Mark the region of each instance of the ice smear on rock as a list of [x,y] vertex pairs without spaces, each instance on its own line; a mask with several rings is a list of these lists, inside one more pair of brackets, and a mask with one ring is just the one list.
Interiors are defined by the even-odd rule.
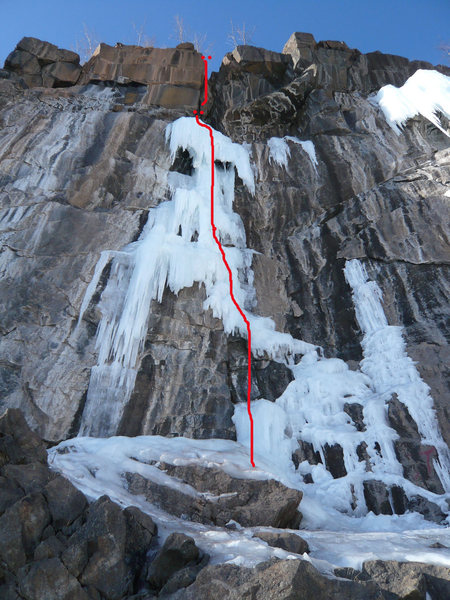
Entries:
[[[172,178],[173,190],[172,200],[150,210],[148,220],[138,241],[129,245],[114,258],[109,279],[99,304],[102,316],[97,333],[98,364],[93,367],[80,431],[82,435],[107,436],[115,433],[134,386],[139,364],[139,356],[145,340],[150,309],[152,300],[160,302],[166,287],[176,294],[182,289],[201,281],[206,291],[205,309],[210,308],[214,316],[221,319],[226,333],[247,336],[245,323],[230,298],[228,274],[212,235],[210,217],[211,154],[209,133],[198,126],[194,118],[183,117],[167,126],[166,136],[174,160],[178,150],[187,150],[192,158],[194,173],[190,176],[175,173]],[[234,295],[250,322],[252,333],[252,350],[255,355],[266,353],[281,361],[286,355],[303,354],[315,347],[275,330],[274,320],[255,315],[250,311],[254,303],[253,274],[251,269],[252,251],[246,248],[244,227],[239,215],[233,212],[235,169],[250,191],[254,192],[254,180],[247,149],[214,130],[215,161],[220,164],[215,169],[215,222],[219,239],[226,247],[226,256],[232,272]],[[87,289],[79,321],[92,296],[94,284]],[[104,252],[93,278],[98,280],[106,260]]]
[[[306,523],[323,525],[327,518],[319,507],[326,507],[326,514],[345,514],[361,517],[367,513],[363,481],[380,480],[388,486],[400,485],[408,497],[419,494],[446,510],[445,498],[427,491],[404,479],[402,466],[397,459],[394,447],[397,434],[386,422],[386,404],[395,392],[417,423],[424,442],[436,448],[439,456],[433,464],[445,490],[450,490],[448,451],[439,433],[428,389],[405,352],[400,328],[388,326],[381,303],[381,292],[376,283],[369,281],[359,261],[349,261],[344,272],[353,290],[357,319],[364,334],[364,358],[359,371],[351,371],[341,359],[322,359],[313,346],[276,331],[273,320],[254,315],[251,311],[255,298],[251,265],[252,251],[246,248],[244,228],[240,218],[233,210],[235,169],[250,191],[254,190],[253,176],[247,150],[215,131],[216,169],[215,221],[219,238],[226,244],[227,259],[233,273],[234,293],[251,323],[254,354],[266,353],[277,360],[287,360],[295,377],[275,403],[262,399],[253,403],[252,410],[256,425],[255,452],[258,464],[269,464],[279,480],[292,487],[300,486],[305,490],[304,511]],[[182,117],[168,126],[166,134],[173,160],[179,151],[187,151],[192,159],[193,175],[172,173],[173,199],[150,211],[148,221],[139,240],[114,255],[110,276],[99,305],[102,315],[97,334],[98,364],[93,368],[81,429],[82,434],[106,436],[115,434],[135,382],[141,351],[145,340],[151,301],[161,301],[166,286],[175,293],[200,281],[205,287],[206,297],[203,307],[221,319],[226,333],[247,336],[244,322],[230,299],[228,275],[211,234],[210,211],[210,136],[190,118]],[[247,450],[250,442],[247,409],[244,404],[236,406],[234,417],[238,440]],[[316,465],[302,459],[296,471],[291,456],[299,448],[299,440],[310,445],[319,458]],[[103,252],[82,307],[87,308],[109,255]],[[342,451],[341,473],[333,476],[327,461],[326,447]],[[363,411],[364,431],[359,430],[345,409],[346,404],[359,404]],[[272,145],[281,161],[288,141],[299,141],[288,136],[282,139],[272,137]],[[313,479],[313,486],[302,484],[305,475]],[[365,444],[366,459],[361,459],[359,450]],[[303,358],[294,366],[294,355],[303,354]]]
[[420,114],[427,119],[447,135],[449,135],[442,126],[438,114],[441,113],[450,120],[450,78],[434,70],[417,70],[406,82],[402,87],[398,88],[392,85],[383,86],[374,98],[382,110],[389,124],[398,135],[407,120]]
[[287,141],[290,141],[299,145],[300,145],[307,154],[313,166],[315,171],[317,171],[318,162],[317,159],[314,145],[312,141],[302,141],[295,137],[291,136],[284,136],[283,138],[273,137],[268,140],[269,153],[270,159],[279,165],[287,168],[288,162],[291,152]]

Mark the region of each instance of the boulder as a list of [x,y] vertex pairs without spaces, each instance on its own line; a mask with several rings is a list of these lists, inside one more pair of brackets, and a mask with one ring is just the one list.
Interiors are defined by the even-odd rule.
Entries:
[[202,567],[194,566],[183,568],[173,574],[164,585],[157,596],[162,597],[172,594],[178,590],[187,587],[192,584],[195,580],[201,568]]
[[24,37],[17,45],[15,50],[8,56],[5,62],[5,69],[20,75],[29,87],[68,87],[76,84],[81,74],[80,60],[79,55],[72,51],[61,49],[54,45],[31,37]]
[[269,546],[277,547],[292,553],[299,554],[309,553],[309,547],[307,542],[297,534],[286,532],[278,533],[280,532],[272,532],[262,531],[254,534],[254,536],[259,538],[266,542]]
[[426,520],[432,521],[436,523],[441,523],[445,520],[447,515],[443,513],[440,507],[435,503],[422,496],[418,495],[410,498],[407,504],[407,508],[411,511],[415,511],[421,513]]
[[22,537],[22,524],[19,512],[14,506],[7,510],[0,518],[0,559],[7,567],[10,571],[15,572],[26,563],[26,554],[24,544]]
[[407,407],[399,401],[397,394],[393,394],[388,403],[388,420],[390,425],[399,434],[399,439],[394,441],[395,450],[399,461],[402,464],[404,476],[415,484],[420,486],[435,493],[440,494],[444,492],[441,481],[435,471],[433,461],[437,455],[436,448],[423,444],[418,429],[417,425],[410,415]]
[[58,558],[50,558],[33,563],[22,568],[19,573],[18,577],[20,594],[26,600],[90,600],[88,595],[82,588],[80,584],[67,570]]
[[7,478],[9,482],[19,486],[23,491],[26,494],[39,491],[57,476],[49,470],[48,466],[38,462],[22,465],[8,465],[2,468],[2,475]]
[[78,65],[80,61],[79,55],[75,52],[59,48],[53,44],[31,37],[23,37],[17,45],[17,49],[27,52],[35,56],[42,65],[59,62],[64,62]]
[[297,469],[299,464],[305,461],[312,465],[316,465],[323,462],[318,451],[315,451],[312,443],[304,441],[300,439],[296,441],[298,441],[298,448],[293,452],[292,459],[294,464]]
[[191,520],[223,526],[231,520],[238,522],[243,526],[269,526],[281,528],[298,528],[301,518],[298,508],[303,492],[293,490],[274,480],[258,480],[238,479],[230,476],[220,469],[195,466],[176,466],[163,463],[159,466],[169,475],[187,484],[196,490],[197,494],[188,493],[176,488],[155,483],[135,473],[127,473],[128,488],[131,493],[144,494],[149,502],[154,502],[178,516],[187,515]]
[[68,62],[56,62],[43,67],[42,71],[43,87],[68,87],[76,84],[80,76],[81,69],[78,65]]
[[47,455],[45,445],[36,433],[31,430],[27,424],[23,414],[20,410],[9,408],[0,418],[0,466],[8,463],[17,464],[25,464],[32,463],[36,461],[46,464],[47,460]]
[[70,482],[62,476],[58,476],[45,486],[44,492],[49,508],[52,519],[53,526],[58,529],[69,525],[79,517],[87,507],[87,502],[85,496]]
[[40,540],[44,530],[51,523],[51,516],[46,502],[44,496],[40,493],[33,493],[16,502],[9,510],[4,513],[3,517],[6,518],[10,517],[15,519],[14,515],[17,514],[20,521],[21,525],[17,533],[22,539],[24,548],[27,556],[32,556]]
[[[172,533],[168,537],[148,568],[146,579],[151,588],[158,590],[162,588],[175,573],[187,567],[193,567],[200,562],[202,555],[192,538],[182,533]],[[177,583],[173,582],[173,588],[180,583],[179,587],[187,587],[181,584],[181,582],[191,578],[191,573],[186,572],[178,577],[180,578]],[[170,589],[167,587],[166,592]]]
[[22,488],[20,488],[17,484],[2,476],[0,476],[0,517],[4,511],[18,500],[25,494]]
[[156,533],[156,526],[150,517],[133,506],[123,510],[104,496],[89,507],[83,494],[65,478],[51,471],[46,463],[45,447],[39,437],[30,430],[21,412],[10,409],[0,417],[0,453],[2,466],[0,472],[0,599],[17,600],[16,588],[24,600],[91,600],[95,599],[118,600],[134,592],[136,583],[144,566],[146,554]]
[[404,599],[413,600],[424,600],[429,597],[439,599],[449,598],[450,594],[450,569],[446,567],[409,562],[386,561],[376,560],[374,561],[366,561],[363,565],[362,576],[373,581],[382,589]]
[[73,550],[66,550],[62,556],[63,561],[71,573],[82,571],[79,580],[84,586],[93,588],[108,600],[114,600],[132,592],[135,580],[144,564],[145,555],[156,529],[150,517],[140,516],[138,509],[129,510],[127,514],[105,496],[100,498],[87,509],[86,521],[68,540],[68,548],[75,546]]
[[88,542],[85,540],[78,542],[72,543],[61,553],[61,559],[66,568],[73,576],[78,578],[84,570],[89,560],[88,547]]
[[353,580],[365,580],[368,578],[362,575],[362,571],[355,569],[351,567],[339,567],[334,569],[334,575],[341,578]]
[[36,548],[34,555],[34,560],[37,561],[53,558],[59,558],[65,549],[65,544],[57,537],[54,535],[42,541]]
[[127,507],[123,512],[126,523],[126,528],[125,553],[129,556],[134,555],[136,560],[136,555],[141,555],[147,551],[153,539],[157,534],[157,528],[150,516],[144,513],[136,507]]
[[364,496],[367,508],[370,511],[377,515],[384,514],[392,515],[393,511],[390,503],[389,494],[387,487],[382,481],[374,480],[370,480],[368,481],[364,481],[363,486]]
[[404,514],[407,510],[421,513],[425,519],[438,523],[442,523],[446,516],[437,504],[420,495],[411,496],[409,499],[401,487],[394,485],[389,487],[381,481],[375,480],[363,481],[364,496],[368,510],[374,512],[374,514]]
[[338,478],[346,476],[347,472],[345,467],[344,460],[343,448],[338,444],[330,445],[326,443],[323,447],[324,454],[326,467],[328,471],[332,474],[333,478]]
[[343,409],[351,418],[358,432],[359,431],[366,431],[366,426],[364,422],[363,406],[358,403],[345,403]]
[[36,57],[29,53],[21,50],[14,50],[6,59],[5,64],[5,68],[21,75],[40,75],[41,71],[41,67]]
[[245,597],[254,600],[308,600],[314,598],[314,600],[380,600],[394,600],[394,596],[388,592],[382,590],[373,582],[360,582],[331,579],[321,574],[308,562],[301,560],[273,560],[259,564],[253,568],[247,568],[229,564],[209,566],[203,569],[198,575],[194,583],[188,587],[173,594],[173,600],[207,600],[218,598],[222,600],[240,600]]

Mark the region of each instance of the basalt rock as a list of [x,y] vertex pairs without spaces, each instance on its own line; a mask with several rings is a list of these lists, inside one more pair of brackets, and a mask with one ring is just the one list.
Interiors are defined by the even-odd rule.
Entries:
[[309,547],[307,542],[297,534],[288,532],[278,533],[280,532],[274,532],[262,531],[254,534],[254,537],[257,537],[261,539],[271,546],[280,548],[289,552],[300,554],[309,553]]
[[[146,579],[152,589],[160,590],[165,587],[163,595],[175,590],[175,581],[172,579],[172,585],[167,585],[169,581],[179,571],[191,568],[196,569],[194,568],[202,562],[203,556],[196,545],[193,539],[181,533],[173,533],[167,538],[162,547],[152,561],[149,566]],[[185,570],[181,577],[179,576],[177,583],[180,587],[188,587],[181,584],[188,572]],[[189,577],[193,574],[190,570]]]
[[200,93],[203,88],[204,74],[204,68],[200,53],[196,51],[191,44],[180,44],[177,48],[163,49],[150,47],[130,46],[121,45],[113,47],[103,43],[97,47],[88,63],[84,65],[80,83],[85,84],[94,81],[116,82],[122,85],[127,84],[141,84],[147,86],[147,92],[142,100],[143,104],[161,106],[172,109],[181,108],[197,108],[200,101]]
[[396,453],[399,461],[402,465],[404,470],[404,476],[418,485],[436,493],[440,494],[444,492],[442,485],[435,471],[433,459],[436,460],[436,448],[423,444],[418,431],[417,425],[411,417],[406,407],[399,400],[395,393],[388,404],[388,419],[392,427],[396,430],[399,435],[399,439],[394,442]]
[[407,511],[415,511],[421,513],[427,520],[438,523],[442,523],[445,518],[445,514],[436,503],[420,495],[413,495],[408,498],[402,488],[396,485],[388,486],[381,481],[375,480],[370,480],[363,483],[365,501],[368,509],[377,515],[382,514],[390,515],[395,514],[403,514]]
[[318,451],[315,451],[313,445],[310,443],[302,440],[298,440],[298,447],[292,455],[292,459],[295,467],[298,468],[299,464],[305,460],[312,465],[316,465],[323,462]]
[[288,560],[284,561],[272,560],[258,565],[252,569],[229,564],[209,566],[202,570],[193,584],[184,590],[180,590],[172,596],[174,600],[208,600],[212,598],[223,598],[223,600],[239,600],[243,598],[251,598],[255,600],[291,600],[313,598],[317,600],[328,600],[332,598],[336,600],[394,600],[399,597],[379,588],[374,582],[357,582],[334,579],[330,579],[322,575],[309,563],[305,561]]
[[363,565],[362,573],[360,578],[375,581],[384,591],[394,593],[395,597],[399,597],[410,600],[425,600],[425,598],[446,598],[450,593],[450,569],[446,567],[412,562],[405,563],[394,561],[386,561],[376,560],[374,561],[366,561]]
[[321,41],[316,43],[312,35],[299,32],[295,32],[291,35],[282,52],[292,58],[294,68],[296,72],[300,73],[312,64],[318,64],[323,66],[324,70],[323,77],[325,83],[335,91],[356,90],[367,93],[377,90],[384,85],[389,84],[399,86],[403,85],[408,77],[418,69],[436,69],[448,74],[448,68],[441,65],[436,67],[424,61],[410,61],[400,56],[384,54],[378,51],[365,54],[356,49],[350,49],[344,41]]

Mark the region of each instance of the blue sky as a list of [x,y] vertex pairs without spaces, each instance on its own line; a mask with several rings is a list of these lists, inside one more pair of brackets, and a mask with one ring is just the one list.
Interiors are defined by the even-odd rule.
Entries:
[[212,69],[218,69],[223,55],[231,49],[228,39],[231,18],[235,26],[245,26],[253,31],[252,44],[280,52],[292,31],[312,32],[317,41],[325,39],[344,40],[351,47],[356,47],[365,52],[376,50],[429,61],[435,64],[445,62],[445,57],[438,47],[441,43],[450,41],[450,1],[446,0],[277,0],[267,2],[260,0],[225,0],[218,2],[204,0],[203,4],[178,1],[130,0],[0,0],[0,65],[22,36],[31,36],[46,40],[65,48],[75,49],[77,40],[82,40],[84,24],[98,40],[113,44],[118,41],[125,43],[136,43],[136,31],[141,29],[161,47],[174,46],[177,42],[174,36],[174,16],[179,15],[190,32],[206,37],[213,58]]

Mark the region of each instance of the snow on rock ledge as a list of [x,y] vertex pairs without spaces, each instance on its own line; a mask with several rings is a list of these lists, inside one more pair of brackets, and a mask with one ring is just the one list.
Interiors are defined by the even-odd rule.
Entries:
[[420,114],[436,126],[445,134],[450,136],[441,125],[438,113],[442,113],[446,118],[450,118],[450,78],[436,71],[424,70],[419,70],[410,77],[402,87],[398,88],[392,85],[386,85],[380,89],[374,100],[381,108],[389,124],[396,133],[400,133],[407,120]]

